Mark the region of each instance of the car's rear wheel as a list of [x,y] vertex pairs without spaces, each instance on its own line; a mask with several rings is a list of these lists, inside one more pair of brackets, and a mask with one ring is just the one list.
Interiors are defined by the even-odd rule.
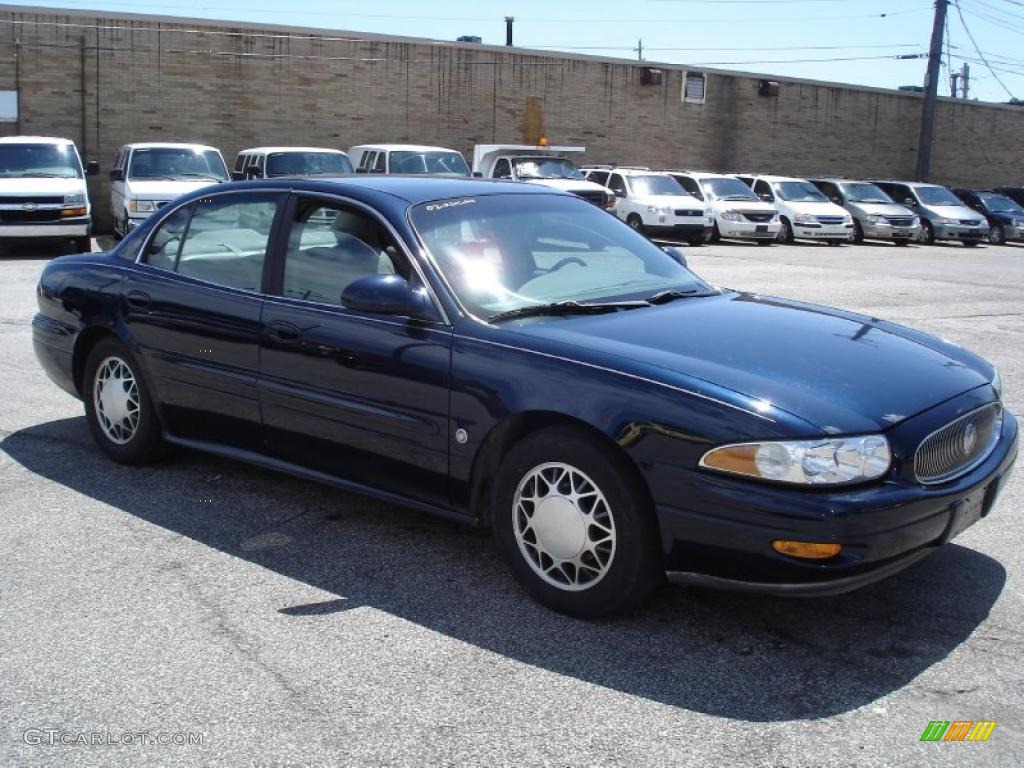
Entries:
[[85,365],[83,396],[88,424],[94,438],[104,452],[115,461],[126,464],[143,464],[160,457],[166,448],[155,410],[155,404],[143,379],[137,362],[124,344],[112,338],[100,341],[91,351]]
[[1005,232],[1002,226],[998,225],[995,225],[990,228],[988,235],[988,242],[994,245],[1000,245],[1006,242]]
[[643,233],[644,229],[642,218],[638,215],[634,213],[627,216],[626,223],[633,229],[638,232]]
[[531,434],[515,445],[502,462],[492,498],[492,524],[497,545],[517,580],[539,602],[559,612],[583,618],[592,618],[633,608],[644,600],[664,576],[654,516],[644,488],[628,469],[623,458],[580,429],[553,427]]

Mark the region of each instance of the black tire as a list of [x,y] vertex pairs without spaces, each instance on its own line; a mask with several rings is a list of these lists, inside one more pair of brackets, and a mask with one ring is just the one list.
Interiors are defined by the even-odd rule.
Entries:
[[934,229],[933,225],[925,219],[922,223],[923,231],[923,242],[929,245],[933,245],[936,241]]
[[713,225],[713,229],[709,241],[712,243],[716,243],[720,242],[721,238],[720,231],[716,220]]
[[[110,458],[119,463],[133,465],[149,463],[164,455],[167,447],[164,441],[154,402],[136,359],[121,341],[108,337],[97,343],[88,356],[84,369],[83,392],[87,422],[91,433],[100,447]],[[96,400],[97,371],[110,360],[118,361],[126,367],[135,383],[137,404],[137,418],[134,428],[123,442],[118,442],[109,435],[102,423]]]
[[993,225],[990,229],[988,235],[988,243],[995,245],[1000,245],[1005,244],[1006,240],[1005,231],[1003,227],[999,225]]
[[73,243],[76,253],[89,253],[92,249],[91,237],[80,237],[78,238],[74,238]]
[[626,222],[631,228],[640,233],[644,233],[644,227],[642,219],[640,216],[634,213],[627,216]]
[[788,220],[784,217],[782,217],[780,230],[776,240],[780,243],[787,244],[792,244],[795,240],[792,228]]
[[864,242],[864,234],[861,225],[857,219],[854,219],[853,222],[854,231],[853,238],[853,242],[860,244]]
[[[556,611],[580,618],[594,618],[628,610],[643,602],[664,577],[657,527],[647,491],[626,465],[626,459],[582,429],[553,426],[528,435],[509,451],[499,468],[491,502],[491,522],[497,546],[519,584],[539,602]],[[535,542],[542,541],[526,521],[533,520],[515,507],[520,484],[536,483],[534,494],[541,491],[540,481],[528,479],[537,472],[546,471],[558,478],[559,466],[541,470],[544,464],[563,464],[574,469],[578,492],[580,477],[591,482],[607,502],[607,507],[591,506],[590,511],[596,519],[604,509],[610,517],[614,543],[604,564],[586,554],[578,557],[586,564],[585,557],[605,570],[598,576],[566,563],[555,568],[555,560],[517,539],[517,526],[524,525],[524,541],[532,534]],[[580,522],[573,542],[594,543],[593,535],[602,535],[597,526]],[[546,568],[552,581],[568,581],[567,574],[575,574],[581,588],[574,590],[553,583],[538,573]],[[548,516],[548,532],[570,530],[563,525],[552,525]],[[545,486],[546,495],[563,488],[561,482]],[[568,502],[570,513],[579,513],[576,504]],[[541,505],[526,503],[535,513]],[[565,525],[576,526],[577,520],[572,517]],[[593,579],[593,585],[586,586],[587,579]],[[597,575],[599,568],[590,568]]]

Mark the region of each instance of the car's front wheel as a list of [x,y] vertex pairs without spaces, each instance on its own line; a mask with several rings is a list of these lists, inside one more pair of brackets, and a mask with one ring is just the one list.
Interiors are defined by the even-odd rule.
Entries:
[[794,242],[795,238],[792,228],[789,222],[786,218],[782,218],[779,232],[777,236],[777,242],[784,244],[789,244]]
[[1006,241],[1005,231],[1001,225],[995,225],[990,228],[988,235],[988,243],[995,245],[1000,245],[1005,243]]
[[633,229],[638,232],[643,233],[644,229],[643,221],[641,217],[634,213],[635,214],[629,214],[625,222]]
[[664,576],[654,516],[645,490],[625,464],[625,459],[581,430],[558,426],[531,434],[514,446],[501,464],[492,501],[492,524],[497,545],[517,580],[536,600],[559,612],[585,619],[627,610],[641,603]]
[[100,341],[91,351],[85,365],[83,396],[88,424],[94,438],[104,452],[115,461],[126,464],[143,464],[158,458],[165,450],[161,428],[155,412],[154,402],[142,377],[139,367],[132,354],[120,341],[111,338]]

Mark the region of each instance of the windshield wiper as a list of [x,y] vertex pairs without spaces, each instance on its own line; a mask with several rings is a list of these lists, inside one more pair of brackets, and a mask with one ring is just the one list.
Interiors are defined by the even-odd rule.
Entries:
[[646,303],[650,305],[655,305],[664,304],[678,299],[702,297],[716,295],[717,292],[710,292],[697,289],[681,290],[671,289],[658,292],[646,299]]
[[583,303],[575,301],[562,301],[545,304],[529,305],[497,313],[488,318],[488,322],[493,322],[521,317],[568,314],[592,314],[650,306],[650,302],[643,300],[629,301]]
[[41,172],[28,172],[24,173],[19,173],[14,175],[22,177],[45,178],[77,178],[74,176],[70,176],[65,174],[61,174]]
[[166,180],[176,180],[176,177],[168,175],[152,174],[141,175],[133,174],[129,177],[133,180],[149,180],[153,179]]

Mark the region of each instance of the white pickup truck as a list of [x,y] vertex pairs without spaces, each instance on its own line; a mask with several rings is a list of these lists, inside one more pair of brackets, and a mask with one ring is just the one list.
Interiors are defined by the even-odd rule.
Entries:
[[566,155],[585,153],[585,146],[547,146],[482,144],[474,146],[472,174],[484,178],[507,179],[547,186],[575,194],[605,209],[613,208],[616,198],[610,189],[585,179],[583,173]]

